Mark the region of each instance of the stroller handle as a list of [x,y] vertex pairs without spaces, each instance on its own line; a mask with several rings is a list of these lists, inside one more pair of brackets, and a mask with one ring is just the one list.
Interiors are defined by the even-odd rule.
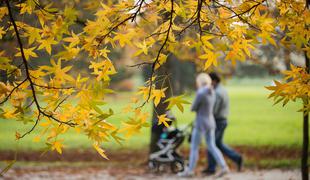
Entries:
[[194,121],[193,123],[193,121],[191,122],[184,127],[181,131],[185,131],[189,128],[193,128]]

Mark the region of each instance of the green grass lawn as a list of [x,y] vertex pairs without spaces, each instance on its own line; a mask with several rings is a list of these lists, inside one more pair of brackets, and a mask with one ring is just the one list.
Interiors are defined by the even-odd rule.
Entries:
[[[273,102],[267,99],[269,92],[262,86],[269,85],[264,82],[257,83],[253,82],[248,83],[244,83],[236,81],[232,81],[227,86],[231,100],[231,112],[229,118],[229,125],[226,132],[225,141],[231,145],[269,146],[301,146],[302,128],[302,115],[296,111],[299,109],[300,103],[290,104],[284,108],[280,105],[273,106]],[[44,142],[34,143],[32,138],[40,131],[36,130],[29,135],[19,141],[15,141],[15,132],[17,131],[21,133],[26,132],[31,126],[31,124],[23,125],[23,123],[12,120],[6,120],[0,119],[0,150],[38,150],[45,147]],[[149,139],[150,129],[145,127],[138,135],[131,138],[121,146],[114,142],[106,143],[103,145],[107,148],[147,148]],[[110,97],[111,107],[116,109],[115,115],[108,120],[118,125],[121,120],[126,120],[126,115],[121,113],[121,107],[126,106],[126,103],[130,101],[130,94],[124,93],[116,97]],[[87,148],[92,145],[86,136],[71,131],[62,137],[67,148]],[[174,108],[173,111],[177,117],[179,126],[182,126],[194,120],[194,113],[189,111],[190,105],[186,105],[184,114],[182,114]],[[193,95],[189,95],[187,100],[192,101]]]

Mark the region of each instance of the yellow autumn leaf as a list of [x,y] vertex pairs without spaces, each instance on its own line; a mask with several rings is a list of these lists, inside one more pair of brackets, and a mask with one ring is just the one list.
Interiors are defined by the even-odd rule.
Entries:
[[104,158],[108,160],[109,160],[105,153],[103,149],[99,147],[99,143],[97,142],[96,141],[93,145],[94,149]]
[[132,36],[130,33],[126,34],[118,33],[114,33],[115,35],[113,39],[114,41],[118,41],[121,47],[124,47],[127,43],[127,45],[131,45],[132,44],[131,40]]
[[190,104],[189,102],[183,99],[184,97],[184,95],[179,95],[181,96],[171,97],[164,101],[164,102],[168,102],[168,106],[167,109],[171,109],[172,107],[177,106],[178,109],[182,112],[184,111],[183,104]]
[[119,129],[117,129],[113,131],[112,130],[111,135],[118,144],[122,145],[122,141],[124,141],[124,139],[118,136],[119,133]]
[[39,137],[41,136],[36,136],[33,138],[33,142],[39,142],[41,138]]
[[107,60],[108,58],[108,53],[111,51],[107,49],[107,47],[104,48],[99,50],[100,57],[101,56],[102,56],[106,58]]
[[124,133],[125,133],[125,137],[128,138],[135,134],[139,134],[140,132],[141,127],[142,129],[142,125],[139,120],[135,120],[131,118],[130,117],[128,121],[122,123],[122,124],[124,127],[119,130],[119,132]]
[[49,53],[47,54],[51,54],[52,49],[52,45],[58,44],[56,43],[58,42],[53,39],[55,38],[49,38],[45,39],[39,40],[39,43],[41,43],[39,47],[38,46],[38,50],[43,49],[44,49]]
[[[29,60],[30,57],[38,57],[36,53],[34,52],[33,51],[37,48],[35,47],[31,47],[33,48],[30,48],[26,49],[28,48],[23,48],[23,50],[26,60]],[[14,55],[17,57],[21,57],[22,56],[21,52],[19,52]],[[19,48],[18,50],[20,50]]]
[[3,95],[8,93],[9,91],[10,93],[10,88],[5,84],[6,83],[0,82],[0,95]]
[[162,98],[166,97],[165,92],[167,88],[162,88],[164,89],[156,89],[152,90],[151,94],[152,94],[150,97],[150,99],[154,99],[154,105],[157,106]]
[[80,43],[80,39],[78,35],[76,35],[72,30],[71,35],[71,37],[67,37],[63,39],[63,41],[71,43],[69,45],[69,47],[73,47],[79,44]]
[[200,59],[202,59],[206,60],[204,68],[205,70],[207,69],[212,65],[217,66],[218,64],[217,59],[219,55],[220,54],[214,53],[214,52],[207,49],[204,49],[205,53],[205,54],[199,56]]
[[160,54],[157,62],[155,62],[155,70],[156,70],[166,62],[167,58],[168,57],[164,54]]
[[148,53],[148,46],[145,40],[144,39],[143,43],[137,43],[136,45],[139,49],[139,50],[135,52],[133,56],[137,56],[141,54],[142,53],[144,53],[146,56]]
[[158,125],[164,124],[164,126],[169,127],[169,124],[166,122],[171,121],[171,120],[166,117],[168,115],[164,114],[163,115],[157,116],[158,120]]
[[146,100],[147,100],[148,97],[150,92],[150,88],[148,87],[140,87],[137,89],[139,89],[137,93],[138,94],[142,94],[143,95],[143,99]]
[[15,133],[16,140],[19,140],[21,138],[21,134],[18,132]]
[[51,145],[52,145],[51,148],[52,150],[56,150],[59,154],[62,154],[62,149],[64,146],[62,143],[63,140],[56,140],[58,141],[54,141]]

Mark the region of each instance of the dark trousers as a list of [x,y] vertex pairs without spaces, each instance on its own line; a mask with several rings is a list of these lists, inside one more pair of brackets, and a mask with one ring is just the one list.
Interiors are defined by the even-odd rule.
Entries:
[[[216,130],[215,135],[216,141],[216,145],[221,152],[230,159],[234,162],[237,163],[240,161],[241,157],[241,155],[236,152],[232,149],[223,143],[224,132],[227,126],[227,120],[225,119],[216,119]],[[207,152],[208,160],[208,168],[207,168],[209,172],[215,172],[216,168],[216,164],[217,165],[215,160],[209,151]]]

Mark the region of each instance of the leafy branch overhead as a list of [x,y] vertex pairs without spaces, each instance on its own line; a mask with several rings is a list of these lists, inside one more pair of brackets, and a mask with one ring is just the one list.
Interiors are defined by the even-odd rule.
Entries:
[[[151,101],[156,107],[166,97],[166,93],[172,88],[163,86],[159,88],[155,84],[168,81],[170,77],[167,72],[164,77],[156,76],[156,72],[161,70],[166,71],[164,65],[172,54],[183,60],[193,61],[205,69],[218,66],[222,63],[229,63],[234,64],[238,61],[245,61],[259,45],[269,43],[275,46],[282,45],[310,54],[309,43],[309,11],[305,6],[305,2],[292,0],[282,1],[272,1],[264,0],[252,1],[244,0],[240,1],[176,0],[133,0],[121,1],[107,0],[99,2],[95,0],[81,1],[77,0],[67,1],[30,0],[18,1],[2,0],[0,4],[0,36],[2,40],[12,39],[14,43],[14,48],[8,48],[4,43],[0,45],[0,70],[6,73],[10,81],[0,83],[0,117],[6,119],[27,119],[28,123],[33,121],[33,126],[26,132],[16,132],[16,139],[22,138],[30,133],[39,126],[42,131],[40,137],[36,137],[35,142],[44,139],[49,149],[62,153],[66,139],[59,139],[60,135],[72,129],[89,137],[93,142],[93,146],[103,158],[107,158],[101,146],[103,142],[114,140],[120,143],[126,138],[139,132],[143,128],[148,127],[149,112],[145,112],[144,104]],[[140,87],[135,98],[123,110],[129,115],[119,127],[112,120],[115,112],[107,107],[106,95],[113,92],[109,86],[112,77],[117,71],[111,55],[112,49],[119,48],[128,47],[133,50],[131,67],[150,66],[151,74],[144,86]],[[184,111],[183,105],[189,103],[181,96],[172,96],[165,101],[170,109],[176,106],[180,111]],[[73,66],[82,59],[86,60],[89,72],[74,72]],[[162,114],[157,114],[161,124],[167,125],[169,120]],[[273,96],[285,100],[292,97],[277,93]],[[283,34],[280,43],[274,40],[280,30]],[[31,63],[43,61],[42,65],[35,66]]]
[[282,73],[285,75],[284,81],[288,81],[286,82],[274,81],[274,85],[272,86],[267,86],[266,88],[273,92],[268,96],[274,100],[275,104],[282,102],[282,105],[285,106],[288,102],[293,101],[295,102],[296,100],[300,99],[304,102],[304,107],[299,111],[302,112],[306,112],[303,114],[308,114],[310,111],[310,106],[309,102],[310,96],[310,75],[305,69],[300,67],[296,67],[293,65],[291,65],[291,70],[288,70]]

